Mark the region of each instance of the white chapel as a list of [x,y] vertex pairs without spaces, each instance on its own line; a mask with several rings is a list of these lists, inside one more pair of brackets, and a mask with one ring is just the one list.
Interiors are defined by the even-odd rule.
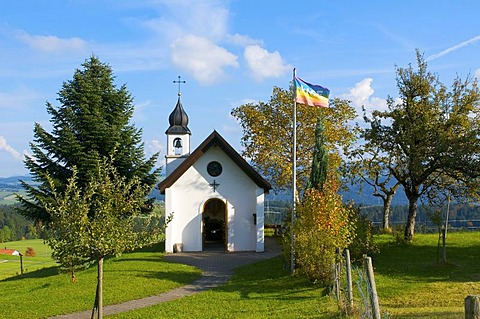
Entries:
[[181,103],[179,93],[178,102],[169,117],[169,127],[167,131],[166,177],[158,186],[161,193],[165,195],[165,215],[173,217],[166,227],[165,252],[194,251],[201,251],[214,247],[221,247],[228,252],[249,251],[264,252],[264,196],[271,189],[271,185],[245,161],[219,133],[214,130],[192,153],[190,149],[190,138],[191,132],[188,127],[188,117]]

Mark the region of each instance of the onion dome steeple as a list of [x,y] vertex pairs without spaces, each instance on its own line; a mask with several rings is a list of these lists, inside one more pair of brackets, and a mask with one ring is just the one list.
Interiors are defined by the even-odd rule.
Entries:
[[176,105],[169,117],[169,123],[170,125],[166,132],[167,138],[167,148],[165,157],[166,159],[166,172],[167,176],[177,168],[190,154],[190,142],[191,132],[188,126],[189,118],[182,106],[181,99],[180,84],[185,83],[185,81],[181,81],[181,77],[179,76],[177,81],[172,82],[179,85],[178,94],[178,100]]
[[169,116],[169,121],[170,127],[167,129],[166,134],[192,134],[187,125],[189,121],[188,116],[183,108],[180,98],[180,91],[178,99],[176,106],[172,112]]

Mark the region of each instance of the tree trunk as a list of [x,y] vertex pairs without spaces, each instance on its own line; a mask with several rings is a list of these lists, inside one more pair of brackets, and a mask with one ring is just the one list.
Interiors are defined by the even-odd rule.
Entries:
[[389,218],[391,205],[393,198],[393,194],[387,194],[383,201],[384,206],[383,207],[383,225],[382,225],[384,230],[388,230],[390,227],[389,222]]
[[97,286],[94,305],[91,315],[91,319],[96,319],[94,318],[102,319],[103,317],[103,291],[102,287],[103,283],[103,264],[104,258],[99,256],[98,259],[97,274]]
[[98,289],[98,294],[97,298],[98,298],[97,302],[98,310],[98,319],[102,319],[103,317],[103,263],[104,259],[101,255],[98,260],[98,283],[97,281]]
[[407,220],[405,227],[404,239],[409,242],[413,240],[415,228],[415,223],[417,211],[418,201],[418,195],[416,196],[409,196],[408,198],[409,202],[409,206]]

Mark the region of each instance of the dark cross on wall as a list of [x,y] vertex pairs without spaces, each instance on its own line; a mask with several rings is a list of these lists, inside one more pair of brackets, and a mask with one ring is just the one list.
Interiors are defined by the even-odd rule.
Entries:
[[181,94],[181,84],[185,84],[186,82],[187,81],[182,81],[181,78],[180,74],[178,77],[178,81],[175,81],[174,79],[173,83],[177,84],[178,82],[178,96],[182,95]]
[[213,189],[214,193],[216,190],[216,188],[221,184],[216,183],[215,179],[213,182],[214,183],[209,184]]

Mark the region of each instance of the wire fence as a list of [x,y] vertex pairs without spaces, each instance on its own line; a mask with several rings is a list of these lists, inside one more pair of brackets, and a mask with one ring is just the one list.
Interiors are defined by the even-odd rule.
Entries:
[[[480,230],[480,220],[476,219],[456,219],[448,221],[448,231],[476,231]],[[438,232],[438,226],[429,221],[424,221],[416,221],[415,227],[415,231],[419,233],[434,233]],[[389,222],[391,228],[396,229],[401,229],[406,225],[406,220],[404,221],[393,221]],[[379,230],[382,226],[382,222],[377,221],[373,221],[372,224],[375,229]]]
[[377,293],[373,271],[373,266],[371,258],[365,255],[362,265],[356,264],[351,265],[348,250],[346,250],[342,253],[337,255],[337,262],[334,266],[335,270],[333,292],[340,308],[347,314],[356,318],[367,319],[375,318],[388,319],[389,315],[385,311],[381,311]]

